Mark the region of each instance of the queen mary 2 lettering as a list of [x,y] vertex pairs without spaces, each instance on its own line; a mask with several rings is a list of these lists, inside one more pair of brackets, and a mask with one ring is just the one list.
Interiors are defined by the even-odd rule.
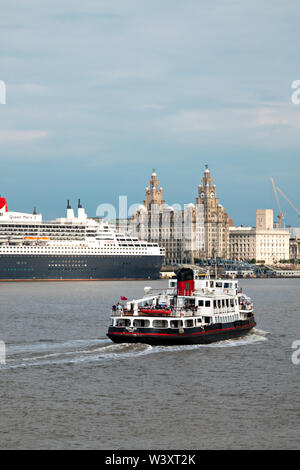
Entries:
[[79,200],[77,218],[68,201],[66,218],[60,218],[47,222],[42,220],[42,215],[37,213],[29,214],[9,211],[5,197],[0,199],[0,280],[79,280],[124,279],[158,279],[164,256],[164,249],[155,244],[142,241],[127,234],[117,232],[109,224],[88,218]]

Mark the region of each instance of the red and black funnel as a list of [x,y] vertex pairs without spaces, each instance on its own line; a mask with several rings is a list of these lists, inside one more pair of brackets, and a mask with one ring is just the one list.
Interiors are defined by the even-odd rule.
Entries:
[[0,197],[0,212],[4,207],[4,212],[8,212],[8,210],[6,198]]
[[177,282],[177,295],[179,296],[188,295],[186,296],[193,295],[193,294],[195,290],[194,277],[194,273],[192,269],[188,268],[182,268],[176,272]]

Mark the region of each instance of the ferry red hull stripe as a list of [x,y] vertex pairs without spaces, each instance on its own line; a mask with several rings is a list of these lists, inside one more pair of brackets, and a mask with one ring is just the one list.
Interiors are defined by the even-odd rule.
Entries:
[[148,335],[153,336],[172,336],[170,337],[179,336],[177,337],[188,336],[206,334],[213,333],[219,331],[236,330],[244,328],[253,328],[256,324],[257,323],[252,323],[252,324],[240,326],[238,327],[233,327],[221,329],[217,329],[206,331],[190,333],[175,334],[163,333],[154,333],[132,332],[111,332],[110,330],[109,335],[115,334],[113,335],[140,335],[144,336]]

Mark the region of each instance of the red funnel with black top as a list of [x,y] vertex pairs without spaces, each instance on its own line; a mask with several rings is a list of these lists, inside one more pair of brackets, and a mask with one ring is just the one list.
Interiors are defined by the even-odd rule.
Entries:
[[4,212],[8,212],[8,210],[6,198],[0,197],[0,211],[2,210],[3,213],[3,209],[4,207]]
[[182,268],[176,272],[177,282],[177,295],[180,296],[187,295],[185,296],[193,295],[194,291],[195,291],[194,274],[193,270],[189,268]]

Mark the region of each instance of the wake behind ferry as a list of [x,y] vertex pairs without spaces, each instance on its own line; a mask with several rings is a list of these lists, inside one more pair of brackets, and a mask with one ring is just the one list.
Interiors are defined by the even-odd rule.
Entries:
[[169,288],[157,292],[150,287],[145,287],[145,294],[143,298],[127,302],[124,306],[114,304],[111,320],[107,335],[114,343],[145,343],[155,345],[172,345],[201,344],[239,337],[245,335],[256,325],[253,310],[253,304],[250,298],[242,293],[239,289],[237,281],[217,279],[211,279],[208,273],[205,278],[198,277],[190,268],[181,268],[176,275],[176,279],[169,279]]
[[78,205],[78,213],[76,218],[69,201],[67,205],[67,213],[65,218],[59,218],[49,222],[44,222],[41,215],[34,210],[33,214],[8,211],[7,199],[0,197],[0,280],[86,280],[119,279],[158,279],[164,256],[164,249],[159,247],[156,243],[145,242],[124,233],[117,233],[115,229],[105,222],[88,218],[79,200]]

